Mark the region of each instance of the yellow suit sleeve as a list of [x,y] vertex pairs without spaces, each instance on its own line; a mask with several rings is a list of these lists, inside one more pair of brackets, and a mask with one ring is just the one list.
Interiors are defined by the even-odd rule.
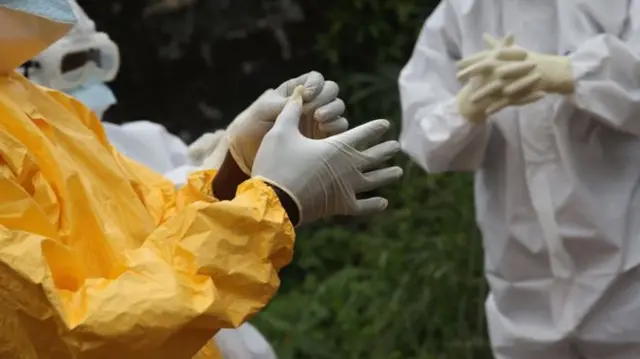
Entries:
[[[113,157],[137,196],[128,200],[142,202],[140,218],[129,218],[131,225],[151,216],[154,226],[137,246],[105,243],[89,238],[76,238],[61,230],[74,226],[54,220],[73,212],[80,205],[86,216],[71,217],[68,221],[89,221],[92,206],[80,203],[74,198],[68,200],[48,181],[49,173],[64,169],[42,170],[37,154],[24,150],[20,139],[5,130],[0,133],[0,315],[5,323],[0,325],[0,357],[32,358],[53,357],[101,359],[106,358],[192,358],[220,328],[237,326],[266,305],[279,286],[278,270],[290,262],[295,234],[292,226],[273,190],[261,181],[249,180],[240,186],[232,201],[217,201],[211,194],[211,181],[216,173],[205,171],[192,174],[188,184],[178,191],[159,175],[113,152]],[[54,95],[58,101],[78,115],[104,146],[109,146],[101,126],[85,108],[63,95]],[[102,271],[94,268],[100,264],[88,263],[86,256],[97,257],[108,263]],[[99,235],[119,229],[104,225],[96,230]],[[86,191],[86,184],[79,179],[77,191]]]

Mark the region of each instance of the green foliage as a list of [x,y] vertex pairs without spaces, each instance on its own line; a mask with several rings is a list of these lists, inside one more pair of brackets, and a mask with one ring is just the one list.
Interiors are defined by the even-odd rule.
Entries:
[[[478,359],[487,354],[482,313],[485,287],[481,274],[481,250],[480,239],[475,230],[468,177],[453,175],[425,177],[419,168],[408,164],[406,177],[401,185],[388,191],[392,204],[387,213],[371,220],[357,219],[329,226],[321,224],[300,233],[297,245],[297,257],[293,267],[284,273],[284,281],[296,281],[296,286],[286,285],[270,307],[254,321],[273,340],[281,358],[425,358]],[[291,269],[302,271],[307,275],[301,278],[290,278]]]
[[[390,200],[390,208],[382,215],[372,218],[340,219],[315,225],[299,232],[294,263],[284,271],[282,289],[267,310],[253,321],[272,341],[281,359],[369,359],[475,359],[490,358],[486,337],[483,310],[486,289],[482,275],[482,244],[474,222],[471,180],[468,175],[427,175],[405,157],[396,160],[406,170],[403,182],[383,192]],[[357,123],[379,117],[389,117],[396,125],[395,138],[399,125],[399,102],[396,83],[399,71],[410,55],[417,33],[436,2],[421,2],[409,0],[355,0],[327,2],[324,7],[327,29],[319,34],[315,52],[325,63],[324,75],[340,83],[351,122]]]

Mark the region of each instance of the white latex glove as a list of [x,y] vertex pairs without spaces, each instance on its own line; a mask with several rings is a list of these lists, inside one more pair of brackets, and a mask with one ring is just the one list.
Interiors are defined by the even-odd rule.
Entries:
[[188,146],[189,156],[194,164],[199,165],[203,163],[206,158],[210,156],[224,138],[225,134],[225,130],[218,130],[212,133],[205,133],[195,141]]
[[211,152],[204,160],[202,164],[202,168],[207,169],[219,169],[221,166],[228,152],[228,143],[226,137],[222,135],[222,138],[217,145]]
[[518,79],[508,86],[503,86],[502,92],[504,96],[515,96],[522,93],[527,88],[529,92],[540,91],[551,93],[568,94],[574,91],[574,81],[571,63],[569,57],[563,56],[540,54],[525,49],[514,44],[513,36],[508,36],[501,42],[486,34],[485,39],[490,49],[458,62],[458,79],[464,79],[490,73],[495,82],[501,82]]
[[[387,120],[375,120],[343,133],[319,140],[305,137],[299,130],[302,109],[301,86],[295,92],[279,116],[273,128],[265,137],[256,156],[252,172],[252,177],[261,179],[281,189],[291,196],[298,207],[300,215],[299,224],[335,215],[352,215],[369,214],[382,211],[387,207],[387,200],[380,197],[357,199],[357,194],[377,189],[399,179],[404,171],[399,167],[376,168],[401,150],[398,141],[390,141],[379,144],[380,138],[391,127]],[[366,146],[368,142],[376,145],[361,152],[354,147]]]
[[268,90],[234,120],[227,129],[227,138],[230,152],[240,168],[246,173],[250,174],[255,157],[263,138],[272,127],[275,120],[282,110],[289,96],[298,85],[303,85],[305,89],[302,95],[305,104],[303,108],[303,117],[300,122],[300,129],[304,135],[310,138],[322,138],[345,131],[348,127],[348,121],[341,116],[345,110],[344,102],[338,98],[339,87],[335,82],[325,81],[322,75],[316,72],[311,72],[297,78],[287,81],[274,90]]
[[471,122],[483,122],[490,115],[508,106],[523,105],[536,101],[545,95],[539,88],[542,77],[537,73],[532,71],[535,67],[535,63],[526,60],[527,54],[522,51],[505,51],[513,45],[514,37],[510,35],[498,41],[489,35],[485,35],[485,41],[490,49],[461,60],[458,64],[460,70],[457,75],[458,79],[469,81],[457,95],[459,113]]

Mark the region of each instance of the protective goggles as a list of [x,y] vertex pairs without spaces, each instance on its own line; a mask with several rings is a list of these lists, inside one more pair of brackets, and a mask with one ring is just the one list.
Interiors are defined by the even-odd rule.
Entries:
[[118,46],[104,33],[94,33],[81,39],[75,38],[64,38],[56,42],[53,46],[22,66],[22,72],[29,78],[42,85],[60,90],[69,90],[82,85],[91,78],[100,82],[108,82],[113,80],[118,72],[120,64],[120,56]]

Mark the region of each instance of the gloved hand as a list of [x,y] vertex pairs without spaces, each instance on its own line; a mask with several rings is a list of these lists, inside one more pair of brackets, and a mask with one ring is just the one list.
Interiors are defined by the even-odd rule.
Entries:
[[[380,197],[357,199],[356,194],[370,191],[398,180],[404,171],[399,167],[375,168],[396,154],[400,149],[398,141],[390,141],[379,144],[380,138],[391,127],[387,120],[375,120],[343,133],[319,140],[309,139],[300,132],[299,124],[303,110],[301,94],[303,87],[296,89],[276,121],[274,127],[265,137],[256,156],[251,177],[262,179],[286,192],[293,200],[299,209],[300,219],[298,224],[310,222],[334,215],[354,215],[375,213],[384,210],[387,205],[387,200]],[[365,146],[367,142],[376,144],[361,152],[355,149],[356,146]]]
[[212,133],[205,133],[195,141],[188,146],[188,150],[189,156],[193,163],[198,164],[202,164],[206,158],[210,156],[218,146],[224,138],[225,134],[225,130],[218,130]]
[[[574,91],[574,81],[571,62],[568,56],[562,56],[542,54],[527,50],[514,44],[513,36],[509,35],[501,43],[485,33],[485,39],[490,49],[458,62],[459,73],[458,78],[463,79],[489,72],[494,73],[495,78],[504,80],[517,77],[523,79],[522,87],[539,80],[539,86],[535,89],[549,93],[569,94]],[[503,91],[504,95],[510,96],[522,89],[518,88],[510,88],[506,87]],[[525,83],[525,79],[529,79],[529,83]]]
[[338,98],[339,87],[335,82],[325,81],[322,75],[316,72],[311,72],[297,78],[287,81],[274,90],[268,90],[234,120],[227,129],[227,138],[230,152],[237,164],[245,173],[250,174],[256,154],[263,138],[272,127],[275,120],[284,107],[288,97],[292,94],[294,88],[299,85],[304,85],[305,90],[302,95],[305,104],[302,111],[303,117],[300,122],[300,129],[305,136],[316,139],[324,138],[330,135],[345,131],[348,127],[348,121],[341,116],[345,110],[344,102]]
[[[505,51],[501,57],[497,57],[503,50],[513,45],[513,36],[510,35],[499,41],[485,34],[485,40],[490,50],[484,51],[462,60],[457,64],[461,70],[456,76],[461,80],[468,80],[468,82],[458,94],[457,99],[459,113],[469,121],[477,123],[485,121],[488,116],[508,106],[515,105],[523,105],[536,101],[545,95],[538,88],[542,77],[537,73],[531,73],[535,67],[534,63],[525,60],[527,53],[520,51]],[[505,73],[504,69],[509,69]]]

